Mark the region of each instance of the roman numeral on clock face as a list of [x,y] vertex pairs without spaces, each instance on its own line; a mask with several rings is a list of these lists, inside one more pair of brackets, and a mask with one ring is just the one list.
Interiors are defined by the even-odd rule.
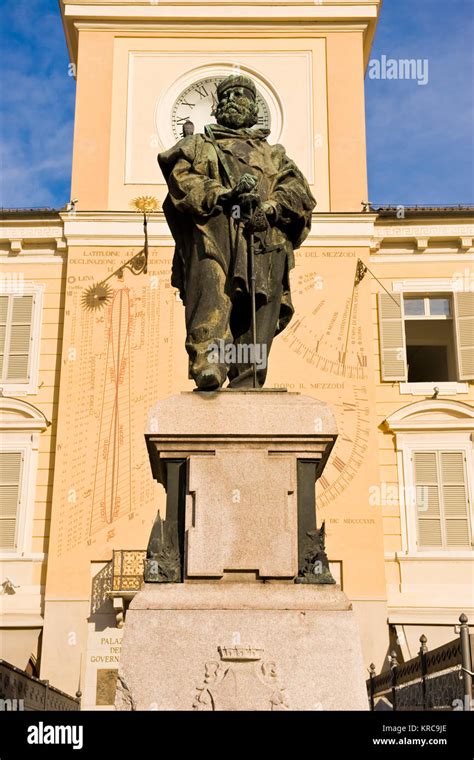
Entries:
[[196,85],[195,90],[199,95],[202,99],[203,99],[209,96],[209,93],[206,89],[204,85]]
[[176,122],[176,123],[180,125],[184,125],[185,122],[189,120],[189,116],[184,116],[186,117],[177,117]]

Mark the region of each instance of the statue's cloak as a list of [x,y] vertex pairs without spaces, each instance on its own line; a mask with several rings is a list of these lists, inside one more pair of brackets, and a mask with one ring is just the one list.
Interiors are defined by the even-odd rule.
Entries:
[[[316,204],[306,180],[293,161],[289,159],[282,145],[269,145],[266,139],[270,131],[261,129],[247,129],[235,130],[218,125],[211,125],[207,134],[198,134],[185,137],[169,150],[160,154],[157,158],[168,185],[169,192],[163,205],[163,210],[176,244],[172,272],[172,285],[179,289],[182,300],[186,304],[187,289],[192,286],[191,272],[200,258],[209,257],[217,261],[225,273],[231,299],[249,291],[246,241],[234,212],[224,213],[218,199],[246,173],[252,173],[258,180],[257,190],[263,202],[268,201],[273,204],[276,211],[276,222],[266,231],[255,235],[255,266],[257,298],[270,301],[283,284],[279,317],[274,334],[284,329],[293,315],[289,279],[289,272],[294,266],[294,250],[300,246],[310,232],[312,211]],[[275,256],[285,256],[283,279],[271,270],[283,271],[281,267],[271,267]]]

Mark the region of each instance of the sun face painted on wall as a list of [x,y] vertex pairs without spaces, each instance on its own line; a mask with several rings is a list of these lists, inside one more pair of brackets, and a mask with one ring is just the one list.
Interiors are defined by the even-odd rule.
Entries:
[[311,394],[326,400],[334,407],[338,426],[338,439],[322,476],[317,482],[317,500],[318,510],[322,510],[346,491],[357,476],[367,456],[370,433],[370,407],[367,382],[368,364],[367,356],[370,349],[367,332],[363,328],[360,312],[363,285],[349,277],[340,279],[342,284],[346,280],[347,286],[340,287],[336,298],[333,287],[327,290],[332,293],[331,298],[325,295],[326,288],[323,278],[315,272],[305,272],[296,279],[295,300],[301,299],[301,306],[296,308],[296,316],[282,337],[290,349],[301,360],[301,366],[306,365],[304,376],[310,379]]
[[[193,122],[195,133],[202,133],[206,124],[215,123],[215,110],[217,103],[217,86],[225,77],[212,76],[198,80],[184,89],[174,102],[171,115],[172,125],[172,131],[177,141],[183,137],[183,126],[188,121]],[[271,112],[268,104],[261,94],[257,92],[257,101],[259,108],[258,123],[255,127],[271,129]]]

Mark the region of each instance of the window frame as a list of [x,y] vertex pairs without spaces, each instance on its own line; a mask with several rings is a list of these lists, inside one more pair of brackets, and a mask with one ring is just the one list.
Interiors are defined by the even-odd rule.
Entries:
[[[454,317],[454,300],[452,294],[440,293],[439,295],[448,299],[450,304],[450,315],[432,315],[428,313],[429,309],[428,303],[433,294],[416,294],[404,292],[401,298],[401,311],[403,323],[405,350],[405,358],[407,370],[407,378],[406,383],[410,386],[428,385],[432,389],[434,385],[438,387],[449,384],[453,385],[459,383],[459,363],[457,353],[456,326],[456,321]],[[449,329],[451,332],[451,345],[448,349],[446,358],[447,362],[448,376],[450,367],[456,379],[445,380],[423,381],[411,381],[408,379],[410,372],[410,365],[408,352],[409,344],[406,322],[425,322],[429,324],[435,321],[449,322]],[[405,306],[406,300],[417,295],[424,300],[424,307],[425,311],[424,315],[406,315],[405,310]],[[439,341],[436,331],[432,335],[432,326],[431,325],[429,337],[424,340],[423,345],[438,347],[445,344]]]
[[10,550],[0,545],[0,559],[12,559],[32,552],[32,538],[34,503],[34,495],[36,484],[36,476],[38,447],[38,441],[35,452],[34,441],[35,435],[27,432],[2,432],[2,439],[0,445],[0,454],[10,452],[20,452],[23,458],[19,488],[19,501],[16,520],[15,539],[16,546]]
[[31,343],[29,359],[29,380],[25,382],[12,381],[12,382],[0,380],[0,388],[2,388],[5,395],[14,395],[18,396],[31,395],[36,395],[38,391],[39,381],[40,353],[40,346],[42,326],[43,310],[43,301],[45,286],[43,283],[38,283],[30,281],[20,281],[13,286],[10,293],[8,288],[4,288],[0,291],[0,295],[12,297],[16,296],[33,295],[33,301],[31,321]]
[[[396,433],[399,480],[400,484],[399,495],[402,541],[402,553],[416,558],[431,557],[474,558],[474,511],[473,507],[474,495],[473,487],[474,455],[470,432],[414,432]],[[465,474],[469,508],[468,512],[471,540],[471,548],[462,550],[449,548],[423,549],[418,547],[418,520],[416,512],[416,503],[409,496],[416,493],[416,487],[413,462],[413,455],[415,451],[439,452],[444,451],[462,451],[466,460]]]
[[[457,380],[453,381],[428,382],[421,382],[417,383],[406,380],[389,380],[381,378],[381,385],[390,382],[399,384],[399,391],[401,395],[415,395],[426,396],[433,391],[433,386],[438,387],[440,394],[449,395],[468,394],[470,380],[459,380],[460,371],[457,340],[457,328],[454,299],[454,295],[464,289],[460,285],[460,278],[454,275],[449,278],[431,278],[396,280],[392,280],[392,292],[401,297],[402,320],[405,321],[406,317],[404,313],[404,297],[412,295],[449,295],[451,302],[451,317],[445,317],[438,315],[431,317],[421,316],[407,317],[411,319],[451,319],[453,323],[453,333]],[[405,352],[405,361],[407,356]]]
[[0,549],[0,561],[36,560],[44,558],[44,552],[32,552],[33,532],[40,439],[41,433],[45,431],[50,424],[42,412],[26,401],[3,396],[0,400],[0,452],[6,452],[17,451],[23,454],[22,470],[20,484],[20,501],[17,513],[16,538],[16,549]]
[[[454,321],[454,306],[452,294],[448,292],[444,293],[441,292],[436,294],[438,297],[448,299],[450,304],[450,315],[434,315],[429,312],[429,302],[430,298],[433,298],[433,293],[413,293],[408,291],[402,292],[403,310],[403,317],[404,321],[421,320],[431,321],[436,320],[449,320]],[[424,314],[414,315],[406,314],[405,309],[405,301],[418,297],[418,300],[424,299]]]

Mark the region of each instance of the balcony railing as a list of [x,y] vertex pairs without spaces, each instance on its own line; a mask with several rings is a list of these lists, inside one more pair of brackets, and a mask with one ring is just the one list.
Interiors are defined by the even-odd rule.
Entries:
[[58,689],[49,685],[49,681],[43,681],[27,674],[20,669],[3,660],[0,660],[0,711],[76,711],[80,710],[80,701],[79,697],[74,698]]
[[119,596],[131,598],[135,593],[139,591],[143,580],[144,561],[146,557],[146,550],[114,550],[112,560],[105,565],[93,579],[92,586],[91,613],[97,612],[107,600],[115,596]]

